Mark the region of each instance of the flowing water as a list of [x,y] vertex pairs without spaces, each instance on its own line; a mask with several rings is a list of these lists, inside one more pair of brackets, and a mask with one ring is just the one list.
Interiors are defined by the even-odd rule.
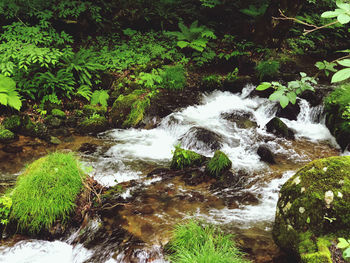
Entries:
[[[271,230],[280,187],[303,165],[311,160],[340,154],[336,142],[325,126],[322,111],[322,106],[310,107],[307,101],[300,100],[301,111],[296,121],[281,119],[295,131],[296,139],[292,141],[276,137],[266,132],[264,126],[276,114],[277,104],[266,99],[249,96],[255,86],[246,86],[240,94],[217,91],[203,96],[200,105],[193,105],[175,112],[164,118],[156,128],[148,130],[136,129],[121,130],[117,129],[99,135],[96,153],[82,155],[84,162],[94,168],[93,176],[103,185],[112,186],[121,183],[125,190],[123,196],[129,203],[115,212],[104,215],[90,222],[88,227],[84,230],[87,236],[99,236],[102,228],[109,235],[101,235],[108,241],[92,242],[86,237],[77,239],[81,231],[74,233],[62,241],[21,240],[14,244],[4,244],[0,249],[0,262],[56,262],[56,255],[61,255],[58,262],[166,262],[160,248],[169,241],[172,226],[186,218],[197,217],[222,226],[226,232],[236,234],[238,244],[244,248],[255,262],[270,262],[279,252],[271,237]],[[146,175],[155,168],[169,167],[174,146],[179,144],[185,148],[193,150],[211,158],[217,148],[226,153],[233,163],[232,170],[236,175],[237,183],[226,187],[211,187],[209,182],[190,186],[178,177],[165,178]],[[267,145],[275,155],[276,164],[268,165],[260,160],[256,150],[262,144]],[[196,132],[204,130],[212,134],[217,141],[214,147],[196,136]],[[113,231],[116,226],[120,226],[133,237],[118,242],[113,239],[116,235]],[[234,121],[226,116],[245,116],[243,122]]]

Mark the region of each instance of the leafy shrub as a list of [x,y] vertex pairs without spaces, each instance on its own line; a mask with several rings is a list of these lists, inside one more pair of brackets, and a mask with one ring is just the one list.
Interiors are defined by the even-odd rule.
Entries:
[[95,105],[99,104],[104,107],[107,107],[107,101],[109,97],[108,91],[106,90],[96,90],[92,93],[91,100],[91,105]]
[[231,160],[222,152],[220,151],[216,151],[213,157],[208,163],[206,167],[207,170],[211,176],[219,178],[221,174],[231,168],[232,164]]
[[236,246],[232,235],[225,235],[218,227],[197,222],[191,219],[187,224],[180,224],[176,226],[173,232],[173,237],[170,242],[169,248],[173,252],[169,257],[170,261],[176,263],[221,263],[247,263],[250,261],[243,259],[243,255]]
[[214,74],[207,76],[203,77],[201,82],[204,87],[210,89],[216,89],[222,87],[222,77],[216,74]]
[[28,166],[23,174],[18,177],[15,187],[11,193],[12,203],[12,209],[10,215],[10,219],[18,223],[19,229],[33,233],[37,233],[43,230],[48,230],[58,219],[62,225],[68,222],[70,214],[74,211],[76,198],[83,186],[83,181],[85,176],[78,162],[72,153],[67,154],[56,152],[48,155],[39,159]]
[[261,80],[265,77],[275,77],[279,71],[280,65],[278,61],[270,60],[266,61],[263,61],[259,62],[257,66],[256,65],[257,74],[260,80]]
[[16,85],[15,81],[10,78],[0,74],[0,105],[8,106],[13,108],[17,110],[20,110],[22,103],[19,95],[17,91],[16,90]]
[[179,90],[183,89],[186,83],[186,81],[185,70],[183,66],[179,64],[180,65],[170,66],[166,66],[161,74],[162,82],[162,86],[165,88],[173,90]]
[[178,24],[180,31],[174,32],[167,32],[167,35],[176,37],[178,41],[177,44],[180,48],[183,48],[188,47],[200,52],[203,52],[207,45],[210,39],[216,39],[216,37],[213,31],[204,26],[198,26],[198,21],[194,21],[190,26],[191,27],[187,27],[181,22]]

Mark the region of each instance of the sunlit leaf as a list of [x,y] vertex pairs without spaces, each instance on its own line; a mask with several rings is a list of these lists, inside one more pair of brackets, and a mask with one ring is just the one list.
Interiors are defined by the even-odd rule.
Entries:
[[350,59],[344,59],[339,61],[338,60],[338,64],[339,64],[346,67],[350,67]]
[[271,87],[271,83],[267,82],[265,82],[261,83],[258,87],[257,85],[256,90],[261,91],[265,90]]
[[333,75],[331,82],[334,83],[342,81],[347,79],[350,78],[350,68],[346,68],[341,70],[340,70]]
[[285,108],[289,103],[289,98],[286,96],[284,95],[280,97],[280,104],[282,108]]

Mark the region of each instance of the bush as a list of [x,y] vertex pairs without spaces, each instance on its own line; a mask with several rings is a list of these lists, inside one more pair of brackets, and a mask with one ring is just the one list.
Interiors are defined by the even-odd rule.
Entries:
[[181,65],[178,65],[174,66],[168,66],[164,67],[164,70],[162,74],[161,73],[163,87],[168,89],[175,90],[182,90],[184,87],[186,83],[185,68]]
[[74,211],[75,205],[75,201],[83,186],[82,180],[85,176],[81,168],[79,163],[72,153],[67,154],[57,152],[48,155],[39,159],[28,166],[23,174],[18,177],[15,187],[10,194],[12,201],[12,210],[10,214],[10,220],[17,223],[19,229],[31,233],[38,233],[43,230],[49,230],[58,220],[63,225],[68,222],[70,214]]
[[244,259],[242,254],[236,247],[231,235],[226,235],[218,228],[212,225],[206,225],[192,220],[187,223],[182,225],[177,225],[173,233],[173,238],[170,242],[169,247],[174,253],[169,256],[171,262],[178,263],[194,263],[192,262],[201,263],[245,263],[250,262]]
[[263,80],[265,76],[266,77],[275,77],[279,71],[280,65],[281,64],[277,61],[271,60],[267,61],[263,61],[259,62],[257,66],[256,65],[257,74],[260,80]]

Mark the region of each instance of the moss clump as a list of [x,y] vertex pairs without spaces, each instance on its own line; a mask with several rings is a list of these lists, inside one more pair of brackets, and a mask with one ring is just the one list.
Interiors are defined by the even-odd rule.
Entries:
[[244,259],[242,254],[236,246],[232,235],[225,235],[218,227],[201,223],[192,220],[188,222],[189,223],[177,225],[173,233],[173,237],[168,246],[169,250],[173,252],[169,257],[171,262],[182,263],[204,262],[213,263],[248,263],[249,261]]
[[94,134],[105,131],[108,127],[108,123],[107,119],[103,116],[97,115],[96,114],[88,118],[87,118],[81,122],[78,126],[78,131],[83,134],[93,133]]
[[256,67],[257,75],[261,81],[267,77],[268,78],[272,78],[276,76],[279,72],[280,64],[278,61],[273,60],[270,60],[266,61],[260,61]]
[[179,147],[176,147],[173,156],[171,163],[171,169],[178,170],[188,167],[195,166],[199,166],[203,164],[205,162],[206,158],[203,156],[190,150],[185,150]]
[[[284,184],[280,192],[280,197],[278,201],[273,234],[276,243],[283,249],[300,257],[303,256],[304,260],[312,258],[320,259],[318,258],[328,258],[328,249],[326,243],[334,236],[349,236],[350,234],[350,167],[350,156],[342,156],[340,157],[332,157],[314,161],[305,166],[301,169],[290,179]],[[318,240],[315,244],[309,240]],[[305,262],[315,262],[313,261],[302,261]]]
[[82,110],[84,115],[88,117],[89,117],[95,114],[103,116],[105,116],[107,112],[107,107],[95,105],[84,105]]
[[32,122],[29,117],[28,117],[24,119],[23,124],[21,131],[24,135],[34,137],[38,137],[43,139],[47,139],[47,128],[44,124],[39,122],[37,123]]
[[66,115],[62,110],[58,109],[54,109],[51,111],[51,115],[58,118],[65,119],[66,117]]
[[39,159],[28,166],[23,174],[18,177],[15,187],[11,193],[12,203],[12,209],[10,215],[10,220],[17,223],[19,229],[26,232],[33,233],[38,233],[43,230],[48,230],[58,221],[63,225],[68,222],[69,217],[74,210],[77,197],[83,186],[83,180],[85,176],[80,167],[79,163],[73,154],[70,153],[66,154],[57,152],[48,155]]
[[334,91],[325,99],[326,119],[326,124],[327,126],[335,137],[338,143],[343,151],[350,143],[350,83],[338,88]]
[[21,117],[17,115],[13,115],[9,117],[4,119],[2,123],[2,126],[6,129],[10,130],[10,131],[14,132],[18,131],[21,125]]
[[146,111],[150,104],[150,99],[147,92],[143,90],[136,90],[131,93],[125,96],[124,95],[120,95],[113,105],[110,114],[112,122],[115,127],[123,127],[121,128],[136,127],[142,121]]
[[6,143],[10,142],[15,139],[15,137],[14,133],[7,129],[4,129],[4,128],[0,126],[0,143]]
[[220,151],[216,151],[213,157],[208,163],[206,167],[206,169],[210,176],[217,178],[219,178],[224,172],[228,170],[232,167],[232,163],[230,159],[228,158],[226,154]]

